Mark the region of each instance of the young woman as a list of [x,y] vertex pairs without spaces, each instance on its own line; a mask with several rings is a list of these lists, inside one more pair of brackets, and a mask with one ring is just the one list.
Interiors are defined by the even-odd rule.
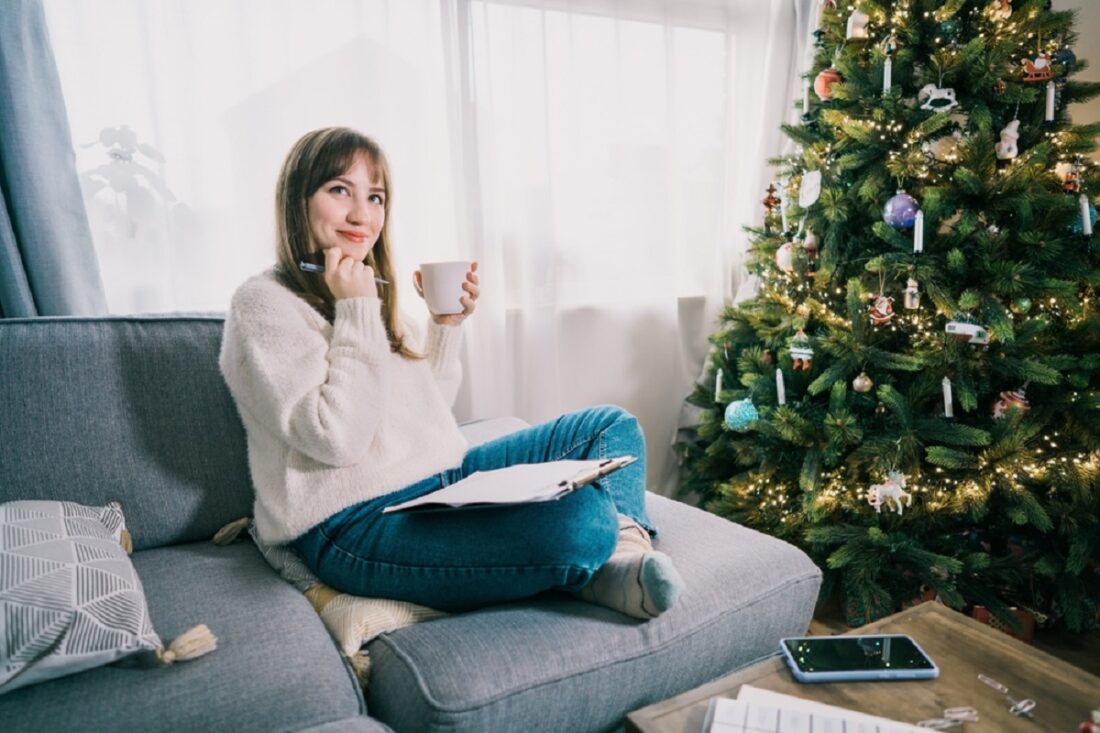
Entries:
[[[462,314],[430,316],[423,340],[400,317],[388,222],[391,202],[390,170],[377,143],[348,128],[311,131],[295,144],[285,160],[276,188],[276,267],[247,280],[234,294],[225,325],[219,364],[245,425],[254,487],[256,528],[265,543],[290,543],[320,580],[344,593],[409,601],[447,611],[461,611],[558,588],[641,619],[657,616],[674,605],[684,584],[667,555],[652,550],[654,530],[644,507],[644,441],[636,419],[616,406],[595,406],[469,449],[450,410],[460,382],[461,323],[474,312],[480,290],[474,262],[465,278]],[[475,471],[550,460],[603,458],[629,454],[640,457],[636,462],[556,501],[468,511],[382,514],[382,509],[448,485]],[[324,265],[323,273],[301,271],[301,261]],[[422,297],[419,271],[412,282]]]

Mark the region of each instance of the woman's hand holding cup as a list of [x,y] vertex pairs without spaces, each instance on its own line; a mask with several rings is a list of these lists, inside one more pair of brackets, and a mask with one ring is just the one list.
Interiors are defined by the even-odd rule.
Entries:
[[414,286],[419,295],[426,301],[433,321],[438,324],[453,326],[459,325],[476,309],[476,301],[480,294],[477,273],[478,262],[463,262],[444,262],[424,263],[414,273]]

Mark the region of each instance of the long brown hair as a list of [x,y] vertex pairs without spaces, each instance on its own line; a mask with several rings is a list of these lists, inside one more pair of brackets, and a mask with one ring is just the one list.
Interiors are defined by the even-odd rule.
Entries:
[[276,274],[280,282],[295,292],[331,323],[335,316],[335,299],[321,276],[300,271],[299,261],[316,262],[318,247],[311,234],[308,212],[308,200],[322,185],[347,171],[361,154],[369,165],[383,180],[385,217],[380,235],[364,261],[380,277],[390,283],[382,287],[382,315],[391,350],[413,360],[425,357],[406,346],[399,318],[396,282],[390,243],[390,209],[392,198],[390,170],[383,151],[374,140],[350,128],[334,127],[311,131],[297,141],[286,157],[277,182],[275,198],[276,224]]

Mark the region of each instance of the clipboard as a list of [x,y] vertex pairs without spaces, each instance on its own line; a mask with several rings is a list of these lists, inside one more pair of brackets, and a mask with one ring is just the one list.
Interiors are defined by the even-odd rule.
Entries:
[[636,461],[636,456],[622,456],[603,460],[563,460],[541,463],[519,464],[486,471],[478,471],[457,482],[414,499],[384,508],[383,514],[396,512],[462,510],[500,507],[556,500]]

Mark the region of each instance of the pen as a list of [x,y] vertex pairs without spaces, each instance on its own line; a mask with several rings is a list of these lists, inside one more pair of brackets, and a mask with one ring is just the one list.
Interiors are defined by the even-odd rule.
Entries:
[[[304,272],[323,273],[325,269],[324,265],[315,264],[303,261],[299,261],[299,268]],[[378,277],[374,277],[374,279],[377,283],[384,284],[389,284],[388,281]]]

